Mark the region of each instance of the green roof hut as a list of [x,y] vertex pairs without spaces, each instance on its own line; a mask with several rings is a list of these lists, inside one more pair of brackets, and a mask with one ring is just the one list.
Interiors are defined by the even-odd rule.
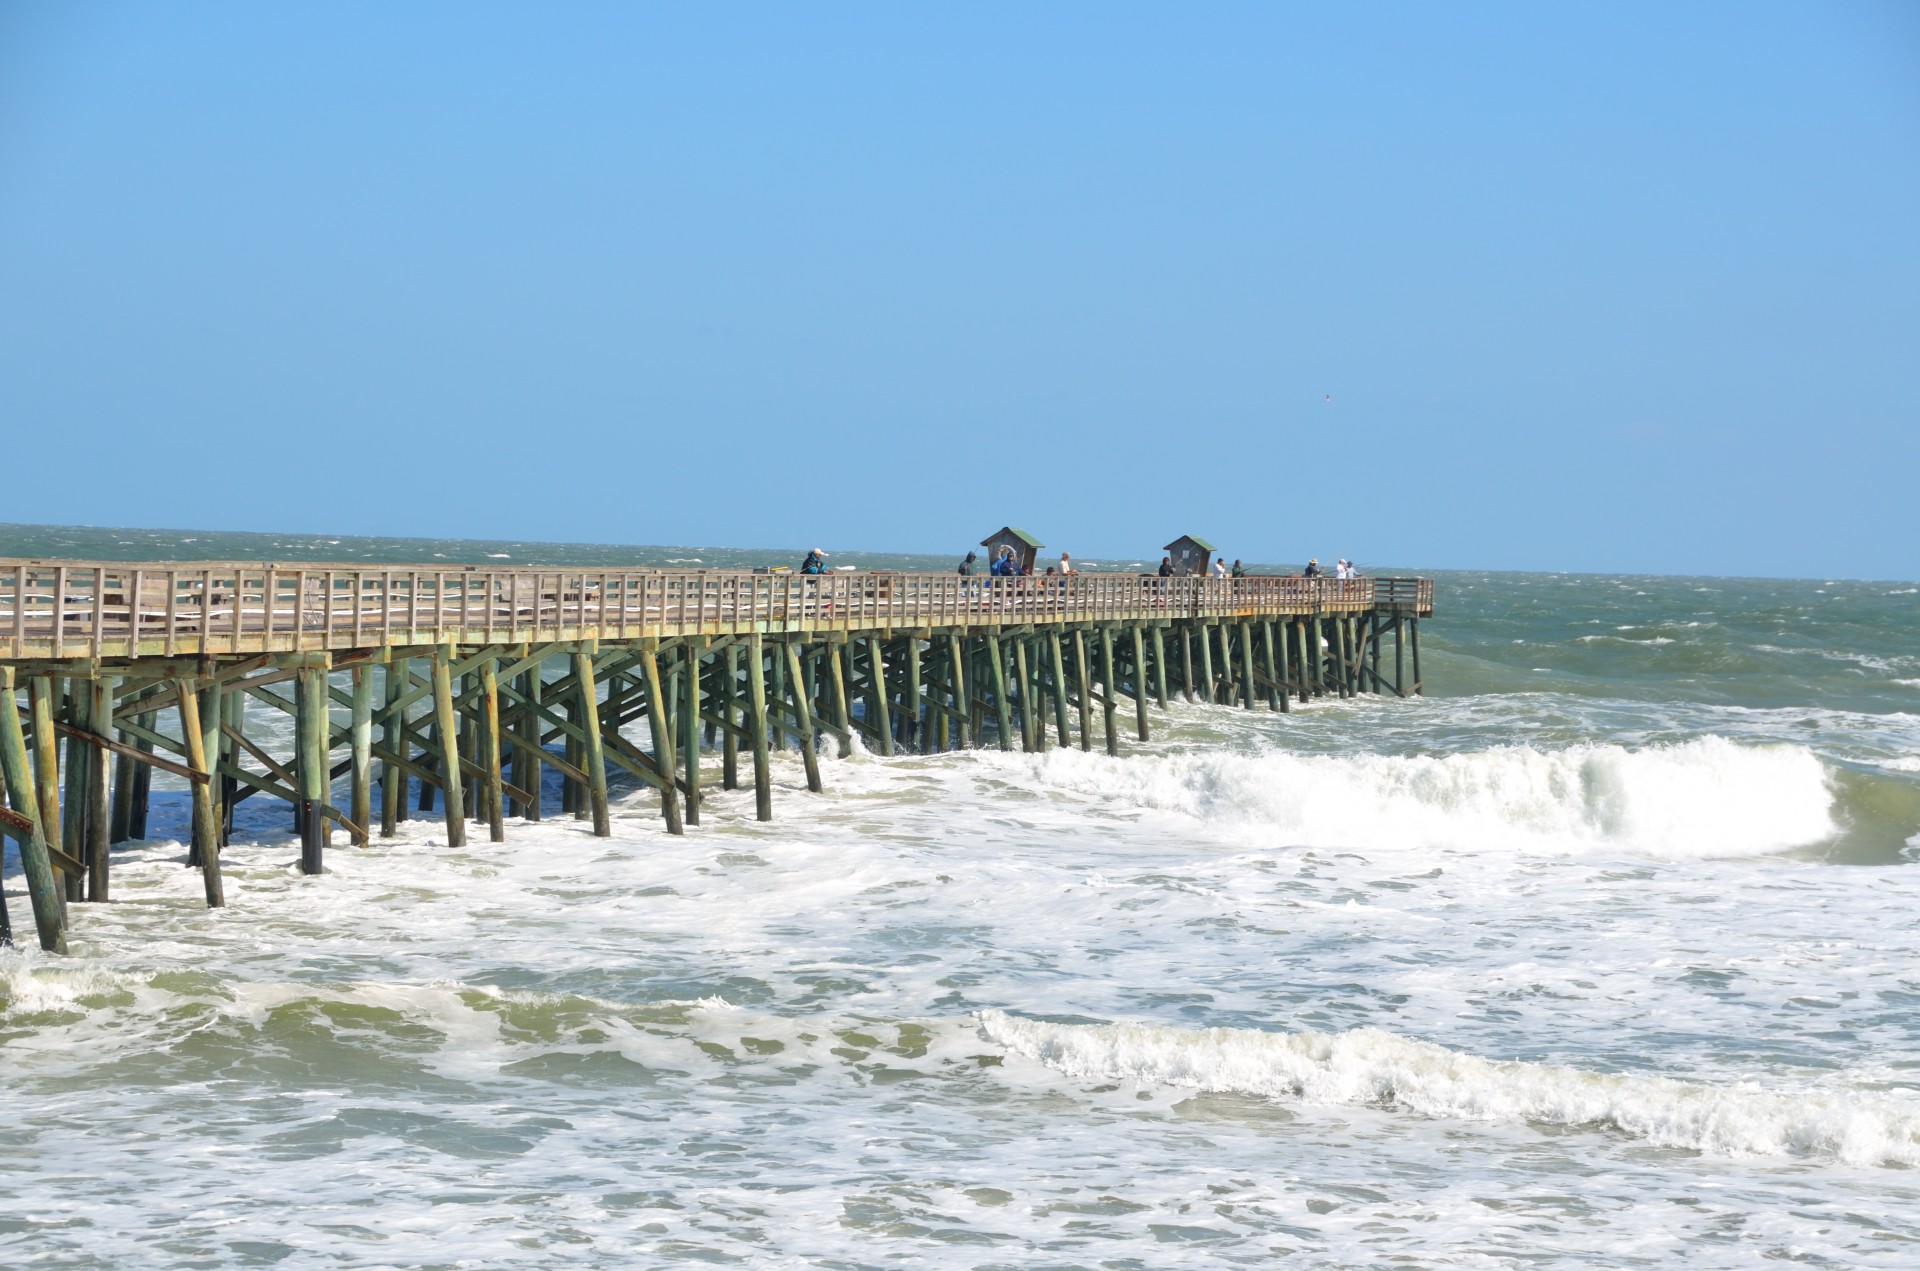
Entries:
[[1208,570],[1211,554],[1218,549],[1211,543],[1194,535],[1183,535],[1165,546],[1165,550],[1170,557],[1175,575],[1205,574]]
[[997,557],[1002,546],[1010,547],[1023,572],[1032,574],[1038,550],[1045,545],[1026,531],[1007,525],[981,541],[981,546],[987,549],[987,560],[990,564]]

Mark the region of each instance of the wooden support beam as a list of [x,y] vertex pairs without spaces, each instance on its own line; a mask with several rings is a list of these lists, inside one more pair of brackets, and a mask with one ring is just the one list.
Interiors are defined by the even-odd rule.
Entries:
[[351,668],[352,700],[350,719],[350,819],[363,830],[354,835],[352,842],[361,847],[369,845],[363,831],[371,822],[372,738],[372,716],[374,677],[371,666],[362,664]]
[[1405,633],[1405,618],[1397,613],[1393,616],[1394,646],[1394,679],[1393,686],[1396,697],[1405,698],[1404,683],[1405,661],[1404,655]]
[[1073,633],[1075,668],[1078,690],[1080,748],[1085,752],[1090,752],[1092,747],[1091,712],[1091,700],[1092,694],[1085,635],[1084,630],[1076,628]]
[[1006,659],[999,635],[990,630],[981,637],[989,666],[992,700],[995,716],[998,744],[1002,751],[1012,750],[1012,722],[1007,688]]
[[108,749],[104,744],[113,733],[111,680],[101,678],[86,682],[83,689],[89,696],[89,722],[95,738],[91,744],[85,789],[85,856],[89,869],[88,900],[98,902],[109,901],[110,847],[110,803]]
[[299,810],[302,838],[301,872],[310,876],[324,873],[324,853],[329,844],[329,819],[319,809],[329,803],[330,768],[329,699],[326,682],[327,671],[322,668],[302,667],[296,680],[296,728],[298,739]]
[[[594,837],[609,837],[611,833],[605,765],[605,740],[599,715],[597,685],[592,656],[584,651],[573,654],[574,695],[579,708],[578,720],[582,733],[584,769],[588,777],[587,792]],[[670,751],[658,757],[661,770],[670,780],[673,768]],[[658,700],[657,685],[652,690]]]
[[1139,741],[1146,742],[1150,740],[1147,675],[1144,649],[1145,641],[1143,628],[1136,623],[1130,626],[1131,638],[1132,666],[1130,678],[1136,713],[1137,736]]
[[[739,694],[739,649],[737,645],[729,645],[715,667],[717,689],[715,708],[721,722],[722,772],[722,789],[731,790],[738,788],[738,764],[739,742],[736,705]],[[782,664],[776,658],[776,670]]]
[[923,674],[921,640],[918,635],[910,635],[905,639],[906,667],[904,738],[907,744],[917,752],[924,752],[923,703],[922,694]]
[[1152,629],[1152,652],[1155,690],[1157,703],[1160,709],[1165,710],[1169,707],[1169,690],[1167,670],[1167,657],[1164,636],[1164,628],[1156,624]]
[[1182,690],[1186,700],[1191,705],[1194,701],[1194,679],[1192,655],[1192,622],[1183,622],[1180,627],[1180,634],[1182,665]]
[[[74,859],[86,862],[88,857],[85,835],[85,789],[89,761],[94,749],[79,739],[69,735],[66,740],[61,801],[62,817],[60,834],[62,849]],[[68,722],[90,727],[88,716],[90,699],[84,689],[85,680],[69,679],[63,681],[64,714]],[[84,901],[88,875],[83,874],[69,877],[70,900]]]
[[[199,719],[201,761],[209,779],[205,782],[213,811],[215,830],[212,840],[217,849],[226,845],[227,801],[227,781],[214,778],[223,738],[222,727],[225,711],[224,700],[226,696],[218,679],[211,679],[200,685],[196,693]],[[184,757],[192,764],[192,755],[190,750]]]
[[750,721],[753,753],[756,819],[764,823],[773,820],[765,675],[764,668],[766,659],[762,635],[756,632],[751,635],[748,653],[748,709]]
[[1377,693],[1382,682],[1381,671],[1381,639],[1383,616],[1380,611],[1375,610],[1367,615],[1368,635],[1368,647],[1370,652],[1371,671]]
[[684,827],[677,790],[671,778],[675,768],[673,740],[656,654],[652,648],[643,648],[639,657],[647,699],[649,724],[654,746],[654,765],[668,779],[661,788],[662,814],[670,834],[684,834]]
[[1418,632],[1419,626],[1417,618],[1409,618],[1408,623],[1410,642],[1411,666],[1414,683],[1411,691],[1416,695],[1423,695],[1423,683]]
[[[383,694],[385,702],[382,725],[382,739],[387,752],[397,755],[403,749],[402,732],[404,713],[396,705],[407,688],[411,673],[409,659],[401,658],[387,664],[383,677]],[[396,761],[383,760],[381,771],[381,836],[389,838],[396,834],[399,821],[405,817],[407,797],[407,775]]]
[[1284,624],[1280,624],[1277,633],[1275,623],[1270,620],[1263,622],[1263,647],[1265,667],[1269,683],[1268,704],[1270,711],[1288,712],[1289,708],[1289,695],[1283,680],[1281,668],[1284,664],[1284,651],[1276,653],[1276,639],[1284,640]]
[[[152,768],[151,763],[141,762],[135,764],[132,781],[132,791],[127,829],[129,838],[138,841],[145,841],[147,834]],[[136,739],[135,746],[145,754],[152,754],[151,743]],[[153,721],[153,715],[144,714],[139,717],[141,722],[150,725]]]
[[295,772],[290,771],[232,725],[223,723],[222,728],[223,734],[236,743],[237,747],[261,763],[269,773],[279,778],[290,791],[294,792],[293,799],[297,802],[301,781]]
[[691,644],[681,644],[679,681],[682,698],[676,719],[680,726],[677,739],[681,761],[684,766],[685,818],[688,825],[699,826],[702,796],[700,781],[701,718],[700,699],[700,651]]
[[953,722],[956,749],[977,745],[979,740],[973,724],[974,714],[970,702],[964,637],[949,632],[947,639],[948,665],[952,698]]
[[62,883],[54,869],[18,707],[15,667],[0,664],[0,777],[16,820],[13,827],[18,843],[39,945],[46,952],[66,954],[66,911]]
[[[55,726],[54,679],[47,675],[34,675],[29,682],[29,709],[33,732],[36,801],[39,806],[42,829],[51,848],[57,835],[61,838],[57,846],[64,849],[69,847],[62,834],[63,820],[58,740]],[[63,902],[78,900],[81,875],[70,871],[62,871]]]
[[1050,630],[1045,634],[1052,700],[1058,744],[1063,748],[1071,746],[1072,742],[1069,718],[1067,684],[1061,639],[1059,630]]
[[1116,726],[1116,709],[1113,695],[1115,691],[1114,646],[1112,626],[1104,625],[1099,630],[1100,663],[1102,690],[1101,700],[1107,755],[1117,757],[1119,753]]
[[822,788],[816,749],[815,732],[797,648],[793,643],[786,642],[782,644],[793,709],[809,792],[820,793]]
[[878,738],[880,753],[884,756],[893,756],[894,750],[889,689],[887,681],[883,641],[877,636],[869,636],[866,641],[869,669],[868,677],[870,722]]
[[[203,697],[189,681],[182,680],[178,682],[177,706],[189,762],[203,777],[191,785],[192,856],[202,872],[204,897],[209,908],[224,908],[224,896],[217,809],[215,805],[215,786],[211,779],[207,723],[202,718]],[[207,691],[212,694],[214,728],[218,727],[218,688],[214,687]]]
[[[186,780],[203,783],[210,779],[205,772],[160,758],[150,752],[143,752],[136,747],[101,735],[92,729],[56,721],[55,728],[60,734],[79,739],[87,744],[128,758],[130,762],[147,764]],[[142,726],[124,721],[118,726],[130,732]]]
[[851,754],[851,736],[853,720],[850,711],[845,673],[843,663],[843,646],[828,644],[823,651],[824,660],[829,664],[830,674],[829,678],[832,694],[832,719],[837,728],[840,741],[839,751],[840,757],[845,758]]
[[[294,805],[298,804],[297,788],[280,783],[253,773],[228,759],[221,758],[216,765],[217,772],[247,787],[246,793],[264,793]],[[322,817],[337,822],[350,833],[359,833],[363,827],[357,826],[346,812],[330,804],[323,803],[318,807]],[[342,775],[349,770],[344,762],[333,775]],[[379,755],[381,748],[375,746],[375,753]]]
[[1254,643],[1251,624],[1243,620],[1239,625],[1241,662],[1242,663],[1244,707],[1248,710],[1255,709],[1256,697]]
[[[466,831],[463,813],[464,803],[460,767],[457,759],[458,731],[453,702],[451,650],[445,644],[434,647],[431,664],[432,697],[434,704],[434,739],[441,776],[440,783],[449,848],[466,847]],[[423,803],[432,786],[423,782]]]
[[1211,651],[1212,641],[1211,628],[1205,624],[1201,624],[1198,629],[1198,640],[1201,666],[1200,673],[1204,696],[1202,700],[1210,704],[1216,703],[1218,698]]
[[1344,698],[1354,697],[1354,677],[1352,673],[1352,653],[1350,641],[1350,626],[1348,620],[1337,616],[1333,621],[1334,625],[1340,696]]
[[504,829],[505,799],[497,659],[487,658],[480,665],[481,712],[480,717],[481,765],[483,769],[483,802],[491,843],[505,842]]
[[115,750],[109,835],[109,844],[116,844],[127,840],[133,795],[133,775],[135,760],[130,754]]
[[1025,637],[1013,636],[1009,642],[1012,646],[1014,669],[1014,685],[1017,691],[1020,716],[1020,735],[1023,750],[1031,754],[1042,747],[1035,737],[1037,721],[1033,705],[1032,678],[1029,673]]

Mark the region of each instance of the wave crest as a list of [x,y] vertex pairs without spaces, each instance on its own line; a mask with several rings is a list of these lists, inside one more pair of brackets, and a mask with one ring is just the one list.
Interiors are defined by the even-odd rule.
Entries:
[[1037,757],[1042,782],[1134,806],[1185,813],[1201,820],[1280,832],[1291,846],[1500,849],[1560,853],[1619,852],[1675,859],[1762,854],[1823,842],[1839,833],[1828,769],[1811,750],[1790,744],[1740,745],[1712,736],[1683,743],[1632,749],[1616,745],[1581,745],[1553,751],[1513,745],[1443,756],[1248,754],[1201,752],[1161,755],[1118,764],[1070,750]]
[[1655,1077],[1596,1073],[1518,1061],[1493,1061],[1367,1027],[1337,1034],[1223,1028],[1192,1030],[1146,1024],[1081,1025],[1046,1023],[987,1009],[976,1015],[986,1039],[1073,1078],[1164,1085],[1318,1104],[1386,1106],[1437,1118],[1610,1128],[1663,1146],[1726,1154],[1818,1157],[1858,1165],[1920,1165],[1920,1100],[1862,1092],[1775,1092],[1746,1085],[1719,1087]]

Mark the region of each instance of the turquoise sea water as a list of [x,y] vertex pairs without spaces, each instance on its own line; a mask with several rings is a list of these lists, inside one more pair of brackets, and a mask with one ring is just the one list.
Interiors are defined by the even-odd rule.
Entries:
[[[1422,629],[1427,698],[1318,703],[1285,716],[1179,704],[1120,759],[1069,751],[826,761],[826,794],[807,795],[795,755],[776,758],[775,822],[756,824],[749,793],[715,791],[702,826],[670,839],[645,792],[617,788],[613,839],[561,818],[450,852],[427,820],[367,850],[336,849],[322,879],[300,877],[284,810],[252,803],[228,862],[230,908],[209,914],[183,861],[184,797],[160,783],[151,839],[116,856],[116,902],[78,910],[75,955],[0,954],[0,1260],[18,1266],[591,1267],[721,1263],[776,1267],[1551,1266],[1914,1266],[1920,1255],[1920,587],[1913,583],[1436,572],[1439,614]],[[797,563],[798,553],[0,527],[0,555],[706,565]],[[954,559],[837,552],[833,564],[950,569]],[[27,908],[11,852],[4,880],[17,919]]]

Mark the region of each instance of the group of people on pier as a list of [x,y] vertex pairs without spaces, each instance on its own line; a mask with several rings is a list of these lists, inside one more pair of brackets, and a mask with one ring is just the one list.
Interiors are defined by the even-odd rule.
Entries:
[[[1351,561],[1343,558],[1337,560],[1333,577],[1343,580],[1359,578],[1361,575]],[[1317,577],[1326,576],[1316,557],[1310,560],[1303,573],[1304,577]]]
[[[993,577],[1027,577],[1035,575],[1033,568],[1022,563],[1010,546],[1000,545],[986,572]],[[1224,557],[1215,557],[1209,572],[1212,577],[1220,579],[1248,577],[1250,573],[1237,557],[1229,567]],[[816,547],[807,554],[799,571],[802,575],[822,575],[830,572],[825,562],[826,553]],[[1078,572],[1071,560],[1070,553],[1062,550],[1058,565],[1049,565],[1044,572],[1045,576],[1071,576]],[[1336,563],[1332,576],[1343,580],[1361,577],[1357,569],[1348,559],[1340,558]],[[971,577],[978,569],[978,554],[970,549],[958,566],[958,575]],[[1177,573],[1171,554],[1164,555],[1157,572],[1160,577],[1172,577]],[[1308,578],[1327,576],[1317,558],[1311,558],[1301,575]]]

